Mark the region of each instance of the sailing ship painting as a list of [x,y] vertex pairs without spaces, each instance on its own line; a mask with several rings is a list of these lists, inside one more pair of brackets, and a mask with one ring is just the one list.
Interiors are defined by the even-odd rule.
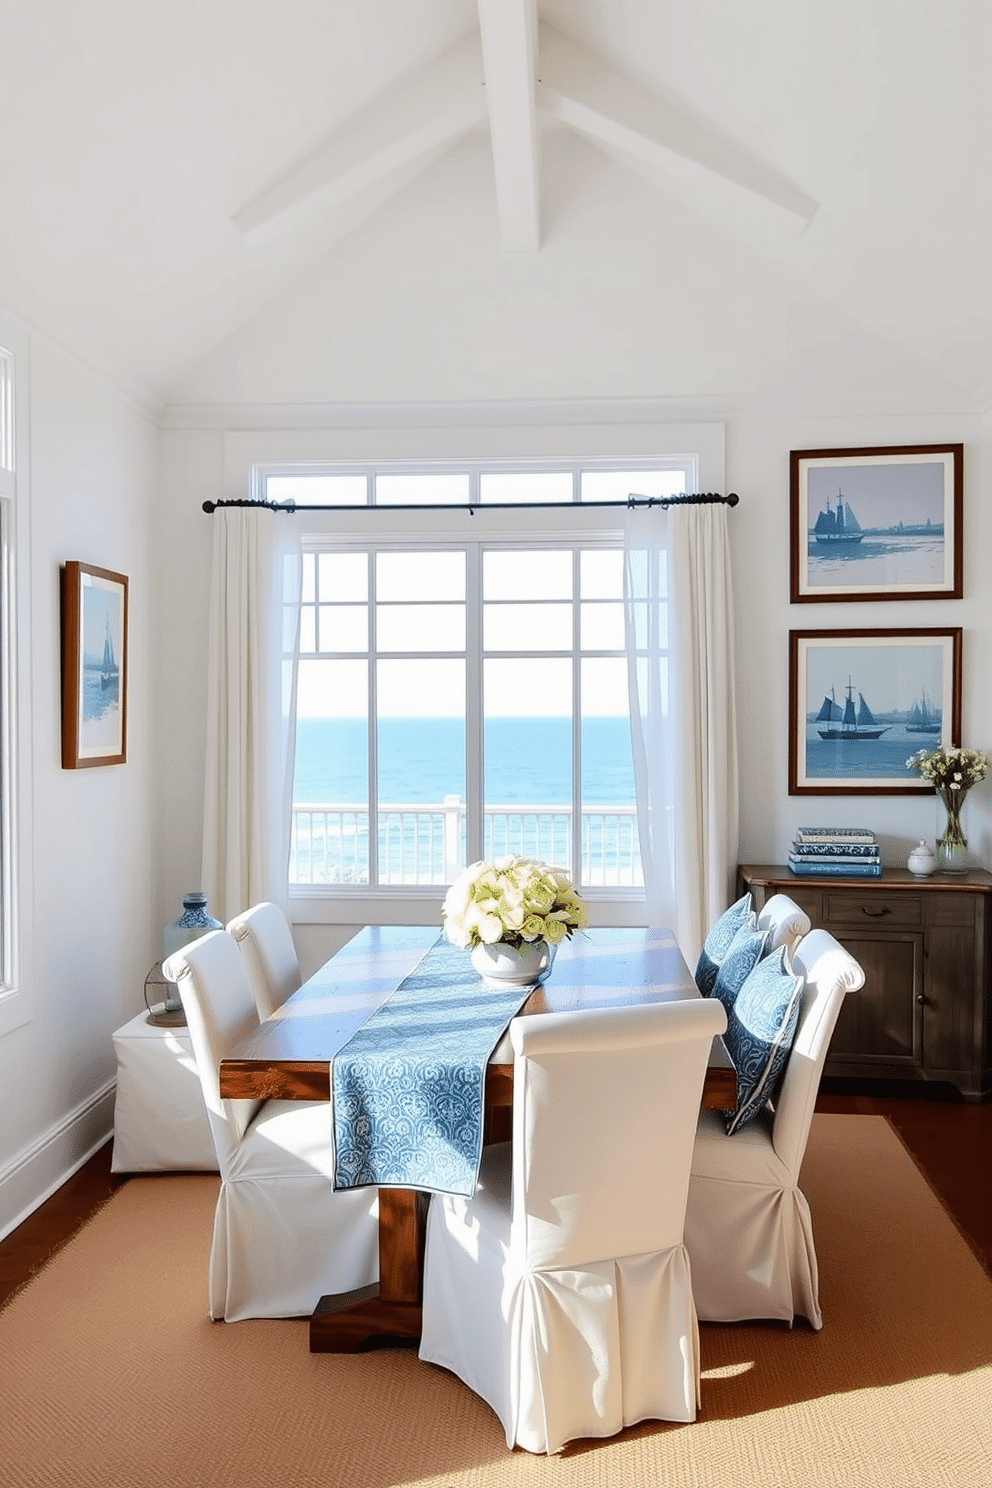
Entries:
[[62,566],[60,577],[62,629],[62,708],[61,751],[63,768],[70,769],[126,762],[126,723],[128,680],[128,576],[72,559]]
[[126,686],[126,579],[104,570],[86,569],[80,564],[79,603],[80,660],[79,669],[78,718],[76,730],[76,764],[121,760],[124,754]]
[[834,550],[853,547],[863,541],[864,533],[849,504],[845,507],[843,493],[839,488],[836,509],[831,508],[829,496],[824,509],[820,510],[812,530],[812,540],[816,547]]
[[792,452],[793,550],[793,600],[899,596],[929,598],[960,593],[959,458],[956,445],[942,449],[922,447],[917,451]]
[[846,700],[843,709],[837,701],[833,686],[827,694],[816,717],[817,731],[822,740],[852,743],[878,740],[892,726],[878,723],[860,691],[858,695],[859,702],[856,710],[853,701],[853,683],[849,677]]
[[92,745],[117,736],[119,728],[120,667],[117,658],[119,642],[115,644],[115,635],[119,636],[121,619],[117,595],[91,583],[83,586],[83,648],[81,714],[81,733]]
[[960,708],[958,673],[962,632],[956,626],[948,630],[796,631],[790,632],[790,790],[797,794],[850,790],[908,793],[918,790],[916,773],[907,768],[907,761],[924,743],[927,748],[949,740],[950,722]]

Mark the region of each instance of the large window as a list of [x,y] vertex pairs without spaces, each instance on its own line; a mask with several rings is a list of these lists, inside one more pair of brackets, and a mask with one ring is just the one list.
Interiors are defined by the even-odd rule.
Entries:
[[[683,491],[692,477],[685,462],[662,468],[326,472],[269,476],[269,499],[339,506],[449,507],[478,502],[478,518],[452,511],[416,512],[417,524],[397,535],[385,513],[345,525],[330,515],[294,518],[310,526],[305,541],[290,880],[296,894],[437,894],[470,860],[513,853],[535,856],[567,869],[588,894],[639,897],[642,891],[628,707],[623,596],[622,513],[592,504]],[[485,511],[517,502],[561,504],[561,511]]]

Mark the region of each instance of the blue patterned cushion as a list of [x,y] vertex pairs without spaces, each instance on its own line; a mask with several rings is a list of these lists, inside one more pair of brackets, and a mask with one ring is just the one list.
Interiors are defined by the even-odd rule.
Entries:
[[731,1135],[750,1121],[775,1094],[795,1037],[804,980],[791,972],[786,948],[781,947],[757,963],[740,988],[732,1009],[728,1011],[728,1027],[724,1037],[724,1044],[737,1072],[737,1104],[733,1111],[724,1112],[727,1134]]
[[741,989],[749,975],[766,953],[769,932],[745,925],[738,930],[718,968],[711,995],[719,999],[725,1007],[729,1018]]
[[701,995],[711,995],[719,966],[726,955],[737,931],[744,925],[754,930],[757,923],[750,891],[724,912],[708,932],[695,970],[695,979]]

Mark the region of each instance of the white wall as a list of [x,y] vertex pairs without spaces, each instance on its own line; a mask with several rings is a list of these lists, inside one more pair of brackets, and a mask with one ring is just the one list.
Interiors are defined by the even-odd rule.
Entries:
[[[30,338],[30,493],[34,742],[32,819],[24,824],[34,843],[33,1017],[0,1040],[0,1088],[3,1092],[0,1132],[0,1233],[4,1233],[103,1138],[112,1119],[113,1029],[143,1007],[143,978],[156,956],[151,913],[154,873],[151,703],[154,685],[149,665],[155,616],[148,529],[157,481],[158,433],[152,421],[96,376],[41,337]],[[73,558],[124,572],[130,579],[128,761],[123,765],[66,772],[60,764],[59,566]]]

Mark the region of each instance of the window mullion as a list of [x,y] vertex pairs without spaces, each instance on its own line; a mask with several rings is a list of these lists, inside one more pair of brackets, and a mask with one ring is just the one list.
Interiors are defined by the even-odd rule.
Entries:
[[574,883],[582,883],[581,867],[582,861],[581,723],[582,713],[580,627],[581,612],[580,575],[580,551],[578,547],[572,547],[573,571],[573,594],[572,667],[573,676],[572,697],[572,834],[571,872]]
[[467,863],[483,857],[484,825],[484,794],[482,605],[482,547],[478,542],[466,545],[466,845]]
[[369,826],[368,830],[369,880],[370,887],[379,888],[379,866],[378,847],[379,835],[378,812],[378,781],[377,760],[378,754],[377,653],[376,573],[375,548],[368,551],[368,605],[369,613],[368,698],[367,740],[368,746],[368,804]]

